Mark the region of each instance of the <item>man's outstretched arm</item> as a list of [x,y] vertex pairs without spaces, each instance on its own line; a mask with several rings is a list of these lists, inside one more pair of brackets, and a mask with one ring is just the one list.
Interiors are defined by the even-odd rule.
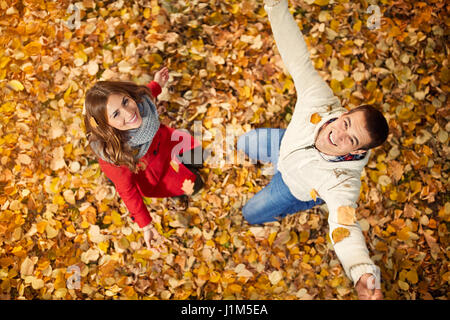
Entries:
[[271,26],[274,38],[284,64],[294,81],[297,92],[299,96],[309,95],[313,95],[323,98],[332,97],[333,93],[327,84],[318,73],[315,69],[310,58],[310,53],[308,49],[298,25],[294,19],[288,8],[288,0],[275,1],[271,0],[265,0],[265,7]]
[[353,280],[359,298],[369,300],[382,299],[383,297],[381,290],[381,277],[379,269],[370,258],[365,239],[360,226],[355,220],[351,221],[346,221],[340,216],[339,212],[341,208],[345,210],[356,207],[356,202],[357,194],[352,198],[347,192],[337,191],[325,193],[321,196],[327,204],[329,211],[328,221],[329,225],[329,234],[336,254],[342,265],[347,276]]

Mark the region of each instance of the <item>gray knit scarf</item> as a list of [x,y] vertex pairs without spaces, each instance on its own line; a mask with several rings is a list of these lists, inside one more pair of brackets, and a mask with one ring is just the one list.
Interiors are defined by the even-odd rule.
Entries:
[[132,148],[138,150],[138,154],[134,158],[139,159],[144,156],[147,152],[155,135],[158,130],[160,126],[159,118],[157,112],[156,107],[149,97],[145,95],[142,102],[138,104],[139,111],[142,118],[142,123],[140,127],[135,129],[131,129],[127,131],[130,138],[127,142]]
[[[135,129],[131,129],[127,131],[129,139],[127,142],[132,149],[136,150],[135,159],[140,159],[146,154],[154,137],[160,126],[159,117],[155,105],[147,95],[144,95],[141,103],[138,103],[138,108],[142,119],[142,123],[140,127]],[[98,143],[93,142],[91,146],[95,153],[103,160],[111,163],[111,161],[105,157]]]

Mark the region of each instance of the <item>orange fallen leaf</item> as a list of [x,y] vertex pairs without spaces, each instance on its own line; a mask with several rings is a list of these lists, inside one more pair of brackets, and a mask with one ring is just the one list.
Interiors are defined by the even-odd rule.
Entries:
[[353,225],[356,221],[356,213],[355,208],[348,206],[340,206],[337,211],[337,216],[338,222],[339,224],[348,225]]
[[29,43],[23,48],[25,55],[29,56],[33,56],[37,55],[41,53],[42,47],[41,43],[37,42],[38,41],[34,41]]
[[321,120],[321,116],[317,113],[315,113],[311,115],[310,122],[314,124],[316,124],[320,122]]
[[332,231],[332,236],[334,243],[337,243],[341,241],[350,235],[350,231],[348,229],[340,227],[337,228]]
[[47,221],[40,221],[42,222],[38,222],[36,226],[37,227],[37,231],[42,234],[44,232],[47,225]]

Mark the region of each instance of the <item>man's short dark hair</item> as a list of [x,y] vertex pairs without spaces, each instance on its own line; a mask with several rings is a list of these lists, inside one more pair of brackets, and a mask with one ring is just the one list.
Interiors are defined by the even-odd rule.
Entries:
[[385,142],[389,133],[389,129],[388,124],[386,119],[381,112],[374,107],[370,105],[363,105],[349,111],[348,115],[349,114],[359,111],[363,112],[366,124],[365,123],[365,127],[369,134],[371,138],[371,142],[358,149],[368,150],[379,146]]

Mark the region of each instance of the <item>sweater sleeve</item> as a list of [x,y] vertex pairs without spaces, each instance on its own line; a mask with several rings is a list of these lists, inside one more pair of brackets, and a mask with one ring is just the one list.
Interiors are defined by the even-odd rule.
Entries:
[[147,86],[151,91],[154,98],[158,98],[157,97],[162,91],[162,89],[158,82],[154,81],[151,81],[151,82],[147,84]]
[[[342,206],[357,207],[356,201],[359,195],[359,188],[354,187],[357,192],[349,192],[348,187],[337,187],[332,190],[324,191],[319,191],[319,195],[326,203],[328,207],[329,213],[328,221],[329,225],[329,235],[334,247],[336,254],[342,265],[347,276],[356,284],[360,276],[366,272],[357,272],[357,266],[366,265],[370,266],[371,270],[376,268],[370,257],[360,225],[356,222],[349,225],[340,223],[338,217],[338,208]],[[333,238],[333,232],[338,228],[343,228],[349,230],[349,235],[341,240],[336,242]],[[359,181],[351,181],[348,178],[340,184],[360,186]]]
[[287,0],[283,0],[270,6],[267,1],[265,7],[271,26],[274,38],[279,52],[286,68],[293,79],[299,98],[307,96],[322,98],[332,98],[334,95],[331,89],[318,73],[313,66],[308,49],[298,25],[289,11]]
[[142,228],[149,224],[152,220],[147,208],[143,201],[143,199],[134,181],[132,172],[128,169],[123,167],[118,167],[108,163],[100,159],[99,161],[101,169],[105,174],[114,184],[118,193],[124,202],[131,215],[131,219],[135,222]]

